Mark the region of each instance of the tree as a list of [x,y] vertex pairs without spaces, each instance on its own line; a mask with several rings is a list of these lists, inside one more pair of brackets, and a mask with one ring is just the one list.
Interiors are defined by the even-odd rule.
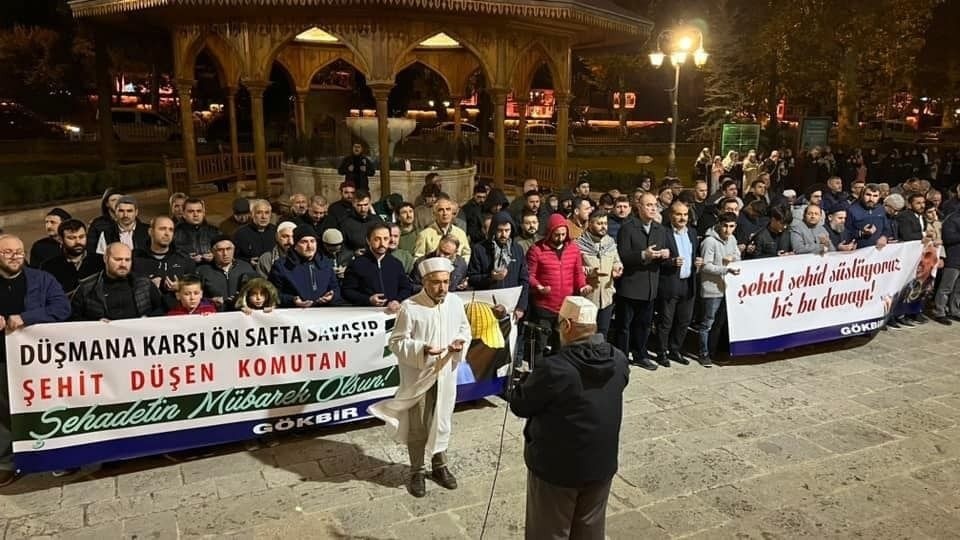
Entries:
[[78,64],[88,64],[92,55],[92,46],[88,41],[48,28],[15,26],[6,30],[0,30],[0,65],[4,66],[5,77],[0,78],[0,96],[11,98],[29,107],[59,113],[82,91],[82,74],[78,72]]

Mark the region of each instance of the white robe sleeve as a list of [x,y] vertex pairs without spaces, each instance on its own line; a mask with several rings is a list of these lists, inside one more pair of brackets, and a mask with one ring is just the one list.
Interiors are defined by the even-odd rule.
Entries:
[[397,316],[394,328],[391,335],[388,346],[391,351],[395,354],[399,362],[414,368],[421,369],[425,367],[425,358],[424,350],[427,342],[412,338],[414,323],[407,309],[401,309]]

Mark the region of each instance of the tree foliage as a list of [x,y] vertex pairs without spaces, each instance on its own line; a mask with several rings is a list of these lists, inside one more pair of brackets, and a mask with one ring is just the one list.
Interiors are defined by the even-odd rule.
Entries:
[[92,58],[92,44],[86,39],[50,28],[38,27],[16,26],[0,31],[0,65],[4,66],[4,77],[0,77],[0,96],[14,99],[28,106],[61,111],[63,102],[69,102],[83,90],[84,67],[89,66]]

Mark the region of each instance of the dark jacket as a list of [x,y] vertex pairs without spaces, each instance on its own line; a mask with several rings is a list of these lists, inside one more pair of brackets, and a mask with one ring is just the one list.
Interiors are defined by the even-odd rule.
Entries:
[[[133,235],[134,250],[139,249],[145,249],[149,248],[151,241],[148,232],[149,226],[141,221],[137,220]],[[120,242],[120,230],[118,224],[114,223],[103,231],[103,236],[107,246],[113,243]],[[95,239],[94,248],[91,252],[96,252],[96,247],[99,241]]]
[[234,235],[233,239],[236,250],[236,258],[246,261],[250,261],[262,254],[273,249],[276,243],[276,225],[272,224],[268,224],[263,231],[258,230],[256,225],[251,222],[239,228]]
[[[467,278],[468,262],[461,256],[457,255],[452,261],[454,269],[450,276],[449,292],[454,292],[458,290],[459,285]],[[422,277],[419,271],[419,265],[425,259],[443,256],[435,250],[415,260],[409,275],[415,291],[418,292],[422,289]]]
[[[361,155],[357,156],[352,154],[343,158],[338,169],[338,174],[343,175],[345,180],[353,182],[357,190],[369,191],[369,178],[375,175],[376,168],[368,157]],[[352,164],[352,170],[349,169]]]
[[45,237],[38,240],[32,245],[29,255],[29,265],[33,268],[41,268],[44,263],[60,255],[62,250],[61,245],[56,239],[49,237]]
[[941,234],[942,241],[946,252],[945,267],[950,268],[960,268],[960,210],[947,215],[942,221]]
[[235,259],[226,273],[214,264],[203,264],[195,271],[202,281],[204,297],[212,299],[218,297],[223,297],[222,309],[226,311],[234,305],[235,297],[242,285],[248,280],[260,276],[251,264],[243,260]]
[[[23,304],[24,308],[20,315],[26,326],[41,323],[60,322],[68,319],[71,314],[70,302],[57,280],[46,272],[28,267],[24,267],[23,271],[26,281],[26,292]],[[0,331],[0,369],[6,369],[6,361],[5,332]]]
[[343,235],[344,239],[344,248],[352,251],[356,251],[367,247],[367,233],[370,226],[383,221],[376,213],[369,212],[365,218],[361,218],[355,211],[351,210],[342,220],[338,227]]
[[71,294],[77,287],[80,280],[103,270],[103,257],[97,254],[91,254],[88,252],[81,263],[79,269],[62,254],[45,262],[40,269],[53,275],[67,294]]
[[575,488],[609,480],[618,470],[619,435],[622,417],[622,393],[629,381],[629,368],[625,354],[606,342],[604,336],[597,334],[586,340],[570,343],[537,365],[530,376],[514,389],[510,404],[511,410],[518,416],[528,419],[524,429],[525,448],[524,455],[527,467],[542,480],[563,487]]
[[277,288],[280,295],[280,302],[282,307],[295,307],[294,301],[297,296],[302,300],[316,300],[333,290],[334,298],[324,306],[342,304],[340,287],[331,260],[318,254],[311,261],[304,261],[294,249],[290,249],[286,257],[276,260],[268,278]]
[[[171,248],[164,254],[160,256],[149,250],[138,250],[133,253],[133,262],[132,271],[137,274],[152,279],[157,277],[175,280],[187,274],[194,273],[196,269],[196,265],[193,260]],[[179,303],[175,296],[176,291],[167,288],[162,278],[158,287],[164,299],[164,305],[167,311]]]
[[649,246],[665,247],[666,238],[666,229],[659,223],[651,220],[649,233],[645,232],[641,221],[637,219],[632,219],[624,222],[618,234],[617,242],[619,255],[624,266],[623,274],[616,284],[617,295],[630,299],[649,301],[655,299],[658,291],[661,260],[657,259],[644,262],[643,253]]
[[[108,312],[106,299],[104,295],[104,272],[101,271],[80,281],[78,287],[71,300],[72,314],[73,320],[90,320],[111,319],[115,318]],[[159,291],[148,278],[130,272],[126,278],[130,287],[135,310],[138,317],[163,315],[165,311],[161,295]]]
[[501,281],[495,281],[491,278],[491,274],[494,270],[495,242],[493,238],[499,225],[510,220],[509,214],[505,212],[500,212],[491,219],[490,233],[491,237],[474,245],[471,251],[471,257],[468,264],[467,275],[471,288],[479,290],[510,288],[520,286],[522,290],[515,308],[526,312],[529,292],[529,275],[524,250],[514,241],[510,241],[510,261],[507,267],[507,277]]
[[[880,236],[886,236],[889,241],[894,239],[893,229],[887,216],[885,208],[880,204],[870,209],[866,209],[861,202],[856,202],[849,207],[846,222],[846,228],[851,238],[856,239],[858,248],[874,246]],[[876,226],[876,231],[868,237],[864,237],[861,233],[864,227],[869,224]]]
[[177,251],[187,256],[191,256],[194,254],[203,254],[211,252],[211,241],[221,234],[220,230],[204,222],[199,225],[194,225],[183,222],[177,225],[175,229],[174,240],[174,246]]
[[[925,234],[925,230],[921,227],[919,218],[911,209],[906,208],[898,214],[895,219],[896,225],[897,239],[901,241],[907,241],[922,240]],[[926,219],[923,218],[924,224],[926,224]]]
[[472,244],[485,240],[482,229],[483,219],[483,208],[474,199],[470,199],[467,203],[462,206],[460,216],[464,219],[466,227],[466,232]]
[[359,306],[371,306],[369,298],[375,294],[384,294],[388,302],[394,300],[401,302],[411,296],[414,288],[401,263],[398,259],[389,253],[378,263],[371,252],[367,250],[364,254],[353,259],[347,267],[342,284],[342,294],[345,301],[352,305]]
[[[791,235],[790,229],[786,228],[778,235],[774,236],[769,227],[765,227],[753,236],[753,242],[755,249],[752,254],[743,253],[752,259],[761,258],[766,258],[779,256],[781,252],[792,252]],[[832,229],[825,227],[829,233]]]
[[696,231],[688,224],[686,231],[692,247],[690,263],[691,263],[691,274],[686,280],[681,280],[679,276],[680,270],[674,263],[674,259],[680,255],[672,227],[665,227],[663,247],[670,250],[670,257],[661,263],[658,290],[658,297],[665,298],[691,298],[696,295],[697,287],[697,270],[693,263],[695,258],[699,256],[699,241]]

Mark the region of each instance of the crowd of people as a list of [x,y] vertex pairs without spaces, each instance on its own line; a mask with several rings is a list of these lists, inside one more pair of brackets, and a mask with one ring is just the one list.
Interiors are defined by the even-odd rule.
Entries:
[[[268,200],[236,199],[231,216],[215,226],[207,221],[205,200],[178,193],[169,198],[169,213],[144,219],[136,197],[109,189],[102,198],[101,214],[87,224],[56,207],[44,217],[45,236],[27,249],[16,235],[0,235],[0,327],[10,331],[29,324],[68,320],[113,320],[139,317],[350,305],[376,307],[392,313],[424,286],[418,263],[437,256],[451,261],[449,291],[523,288],[516,307],[497,306],[497,316],[522,319],[538,329],[536,355],[559,346],[558,314],[566,296],[583,296],[596,305],[598,331],[647,371],[695,360],[709,368],[725,340],[724,275],[738,272],[738,260],[851,250],[896,241],[925,240],[940,246],[943,271],[928,315],[946,326],[960,317],[960,192],[942,187],[958,171],[935,161],[917,163],[901,181],[886,182],[891,156],[884,157],[875,171],[869,167],[873,153],[840,159],[828,150],[815,150],[814,178],[797,183],[791,156],[775,152],[761,161],[753,151],[720,174],[698,162],[698,177],[689,189],[671,177],[656,185],[649,177],[633,190],[595,193],[585,177],[563,193],[543,190],[536,179],[526,179],[512,201],[490,183],[477,182],[468,201],[455,201],[443,191],[443,178],[431,173],[416,200],[406,201],[395,193],[373,202],[368,191],[356,187],[351,175],[340,185],[338,201],[294,193],[278,212]],[[887,326],[896,330],[927,322],[923,314],[891,320]],[[695,332],[695,346],[687,347],[688,328]],[[828,167],[828,161],[850,163],[850,167]]]

